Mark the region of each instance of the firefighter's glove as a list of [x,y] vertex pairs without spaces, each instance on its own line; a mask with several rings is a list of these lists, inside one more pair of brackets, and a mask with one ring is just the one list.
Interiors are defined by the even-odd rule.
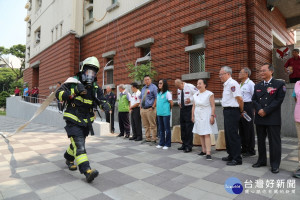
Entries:
[[80,95],[87,94],[87,90],[86,90],[84,85],[80,83],[76,85],[74,89],[74,91],[76,95]]
[[104,112],[109,112],[111,109],[111,107],[109,103],[104,101],[101,101],[101,107],[100,105],[101,109],[103,109]]

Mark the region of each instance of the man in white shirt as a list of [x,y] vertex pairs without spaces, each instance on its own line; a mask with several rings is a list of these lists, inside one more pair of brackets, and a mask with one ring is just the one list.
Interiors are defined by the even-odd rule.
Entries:
[[141,123],[140,106],[140,99],[139,97],[141,94],[140,90],[138,89],[138,85],[135,81],[131,84],[131,88],[133,92],[131,96],[130,106],[131,118],[132,131],[133,133],[132,137],[129,138],[129,140],[141,141],[142,139],[142,127]]
[[179,89],[177,90],[178,98],[178,103],[180,107],[180,121],[181,133],[182,147],[178,148],[178,150],[182,150],[186,153],[190,152],[192,151],[193,143],[193,134],[192,132],[194,123],[192,122],[191,117],[192,108],[193,102],[193,96],[198,90],[194,85],[187,83],[186,83],[179,79],[175,79],[175,86]]
[[243,117],[240,118],[239,129],[239,134],[241,138],[242,148],[241,152],[243,157],[247,157],[255,155],[255,138],[254,129],[253,118],[254,108],[252,102],[252,98],[254,91],[254,87],[255,85],[253,81],[249,78],[251,74],[251,70],[249,68],[245,67],[240,71],[239,76],[239,80],[241,81],[240,86],[241,88],[242,96],[244,103],[244,110],[248,115],[251,119],[251,121],[248,121]]
[[224,87],[222,97],[222,103],[224,119],[224,127],[225,133],[226,149],[229,156],[221,158],[223,161],[227,161],[227,165],[231,166],[240,165],[242,164],[241,149],[241,143],[239,133],[238,135],[239,122],[241,114],[244,110],[243,109],[243,101],[240,89],[240,85],[235,80],[231,78],[232,73],[232,69],[227,66],[223,66],[219,73],[220,80],[224,83]]

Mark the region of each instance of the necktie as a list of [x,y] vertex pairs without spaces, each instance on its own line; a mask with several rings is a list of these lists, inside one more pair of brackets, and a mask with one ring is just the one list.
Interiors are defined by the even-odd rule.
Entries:
[[143,96],[142,103],[142,107],[144,108],[145,107],[145,103],[146,97],[148,91],[148,87],[146,87],[145,92]]
[[264,86],[268,86],[268,84],[269,83],[265,82]]
[[181,107],[183,108],[185,106],[184,103],[184,92],[185,91],[181,90]]

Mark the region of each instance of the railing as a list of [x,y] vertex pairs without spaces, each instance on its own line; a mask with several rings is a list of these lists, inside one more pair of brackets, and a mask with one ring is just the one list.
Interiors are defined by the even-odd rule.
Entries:
[[[49,96],[41,95],[36,96],[38,97],[28,96],[22,96],[22,100],[29,103],[33,103],[42,104],[48,97]],[[58,102],[57,100],[53,100],[50,104],[49,106],[52,108],[59,110],[58,109]],[[60,105],[62,105],[61,101],[60,103],[59,101]]]

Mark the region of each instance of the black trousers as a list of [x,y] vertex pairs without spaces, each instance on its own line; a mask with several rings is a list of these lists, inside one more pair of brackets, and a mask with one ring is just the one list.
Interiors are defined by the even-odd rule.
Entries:
[[270,164],[272,168],[279,168],[281,160],[281,139],[280,134],[281,126],[279,125],[256,125],[257,136],[258,142],[258,150],[259,154],[258,158],[258,162],[263,164],[267,163],[266,146],[266,138],[268,135],[269,144],[270,160]]
[[140,107],[137,107],[133,109],[131,113],[131,122],[132,130],[133,134],[132,137],[138,139],[142,139],[142,126],[141,122]]
[[194,123],[191,120],[191,118],[192,106],[184,106],[184,107],[180,109],[180,119],[181,135],[181,139],[183,143],[182,145],[185,149],[186,148],[192,149],[193,145],[193,131],[192,133]]
[[240,112],[239,108],[224,108],[223,112],[224,118],[224,126],[225,134],[226,148],[229,158],[239,162],[242,161],[241,154],[241,141],[240,137],[238,133],[240,117]]
[[110,123],[111,129],[112,134],[115,130],[114,125],[114,107],[111,114],[111,123],[110,120],[110,113],[109,112],[105,112],[106,120],[107,123]]
[[122,135],[124,135],[125,132],[126,135],[130,135],[130,125],[129,116],[129,112],[119,112],[118,115],[119,119],[119,123],[120,133]]
[[254,130],[253,117],[253,113],[254,111],[252,102],[245,102],[244,105],[244,109],[252,120],[249,123],[245,118],[241,117],[240,119],[239,126],[239,134],[241,139],[242,149],[242,153],[248,153],[255,154],[255,149],[254,151],[255,145],[255,137]]

